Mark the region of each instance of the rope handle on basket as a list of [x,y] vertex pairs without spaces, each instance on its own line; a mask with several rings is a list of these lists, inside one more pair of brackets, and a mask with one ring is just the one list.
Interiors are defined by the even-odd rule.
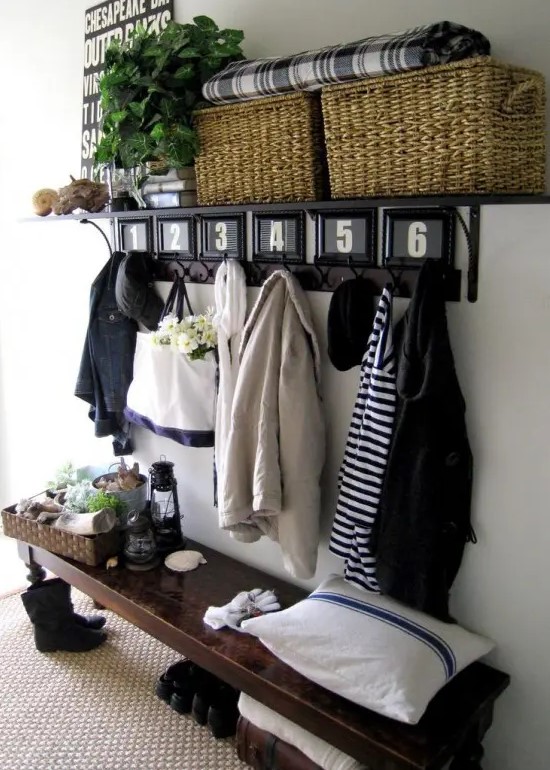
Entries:
[[539,78],[527,78],[514,86],[506,98],[503,102],[502,107],[502,112],[512,112],[514,109],[514,102],[522,95],[529,91],[533,91],[535,95],[533,111],[542,106],[544,95],[543,81]]

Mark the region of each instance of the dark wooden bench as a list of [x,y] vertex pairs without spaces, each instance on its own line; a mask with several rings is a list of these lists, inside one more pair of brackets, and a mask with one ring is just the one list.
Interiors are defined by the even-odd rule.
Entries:
[[419,724],[412,726],[394,721],[351,703],[306,679],[274,656],[254,637],[227,629],[215,631],[202,622],[206,607],[226,604],[240,591],[258,587],[274,589],[284,607],[305,597],[306,591],[197,543],[189,543],[188,547],[200,550],[209,563],[189,573],[174,573],[162,566],[147,572],[138,573],[119,568],[109,570],[87,566],[21,542],[18,552],[30,569],[29,581],[43,580],[45,567],[101,604],[232,685],[368,766],[369,770],[439,770],[452,758],[451,770],[478,770],[481,766],[482,751],[481,741],[492,721],[494,702],[510,682],[508,675],[482,663],[474,663],[459,674],[435,697]]

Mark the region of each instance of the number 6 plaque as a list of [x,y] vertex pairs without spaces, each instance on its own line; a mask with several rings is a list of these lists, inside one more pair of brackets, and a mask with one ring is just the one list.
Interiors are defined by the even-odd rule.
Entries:
[[420,208],[416,209],[388,209],[384,211],[384,264],[394,265],[416,266],[424,260],[429,258],[443,261],[449,267],[454,267],[454,214],[450,210],[435,208]]

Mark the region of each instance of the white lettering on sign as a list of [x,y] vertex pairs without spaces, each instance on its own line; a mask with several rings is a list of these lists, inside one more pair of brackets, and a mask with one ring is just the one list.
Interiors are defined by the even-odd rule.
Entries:
[[227,224],[224,222],[218,222],[215,226],[215,230],[217,237],[215,241],[215,246],[216,250],[221,251],[226,251],[228,242],[227,237]]
[[337,220],[336,227],[336,248],[339,253],[350,253],[353,248],[353,243],[352,220]]
[[181,232],[179,224],[175,223],[171,223],[170,228],[170,233],[172,236],[171,246],[171,250],[176,251],[180,251],[181,249],[180,238]]
[[410,257],[421,258],[425,256],[427,252],[427,239],[425,234],[427,231],[427,225],[423,222],[412,222],[408,229],[407,249]]
[[270,240],[270,251],[284,251],[285,247],[283,232],[283,225],[282,221],[274,221],[271,223]]
[[132,248],[137,251],[138,245],[138,230],[137,225],[134,225],[128,228],[132,239]]

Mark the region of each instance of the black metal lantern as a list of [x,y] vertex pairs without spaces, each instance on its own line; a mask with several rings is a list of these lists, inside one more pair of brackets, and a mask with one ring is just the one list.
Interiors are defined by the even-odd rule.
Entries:
[[177,482],[173,474],[174,463],[166,460],[165,456],[161,454],[161,460],[153,463],[149,471],[150,497],[151,518],[159,551],[169,551],[183,547],[184,543],[181,528],[180,513],[177,492]]

